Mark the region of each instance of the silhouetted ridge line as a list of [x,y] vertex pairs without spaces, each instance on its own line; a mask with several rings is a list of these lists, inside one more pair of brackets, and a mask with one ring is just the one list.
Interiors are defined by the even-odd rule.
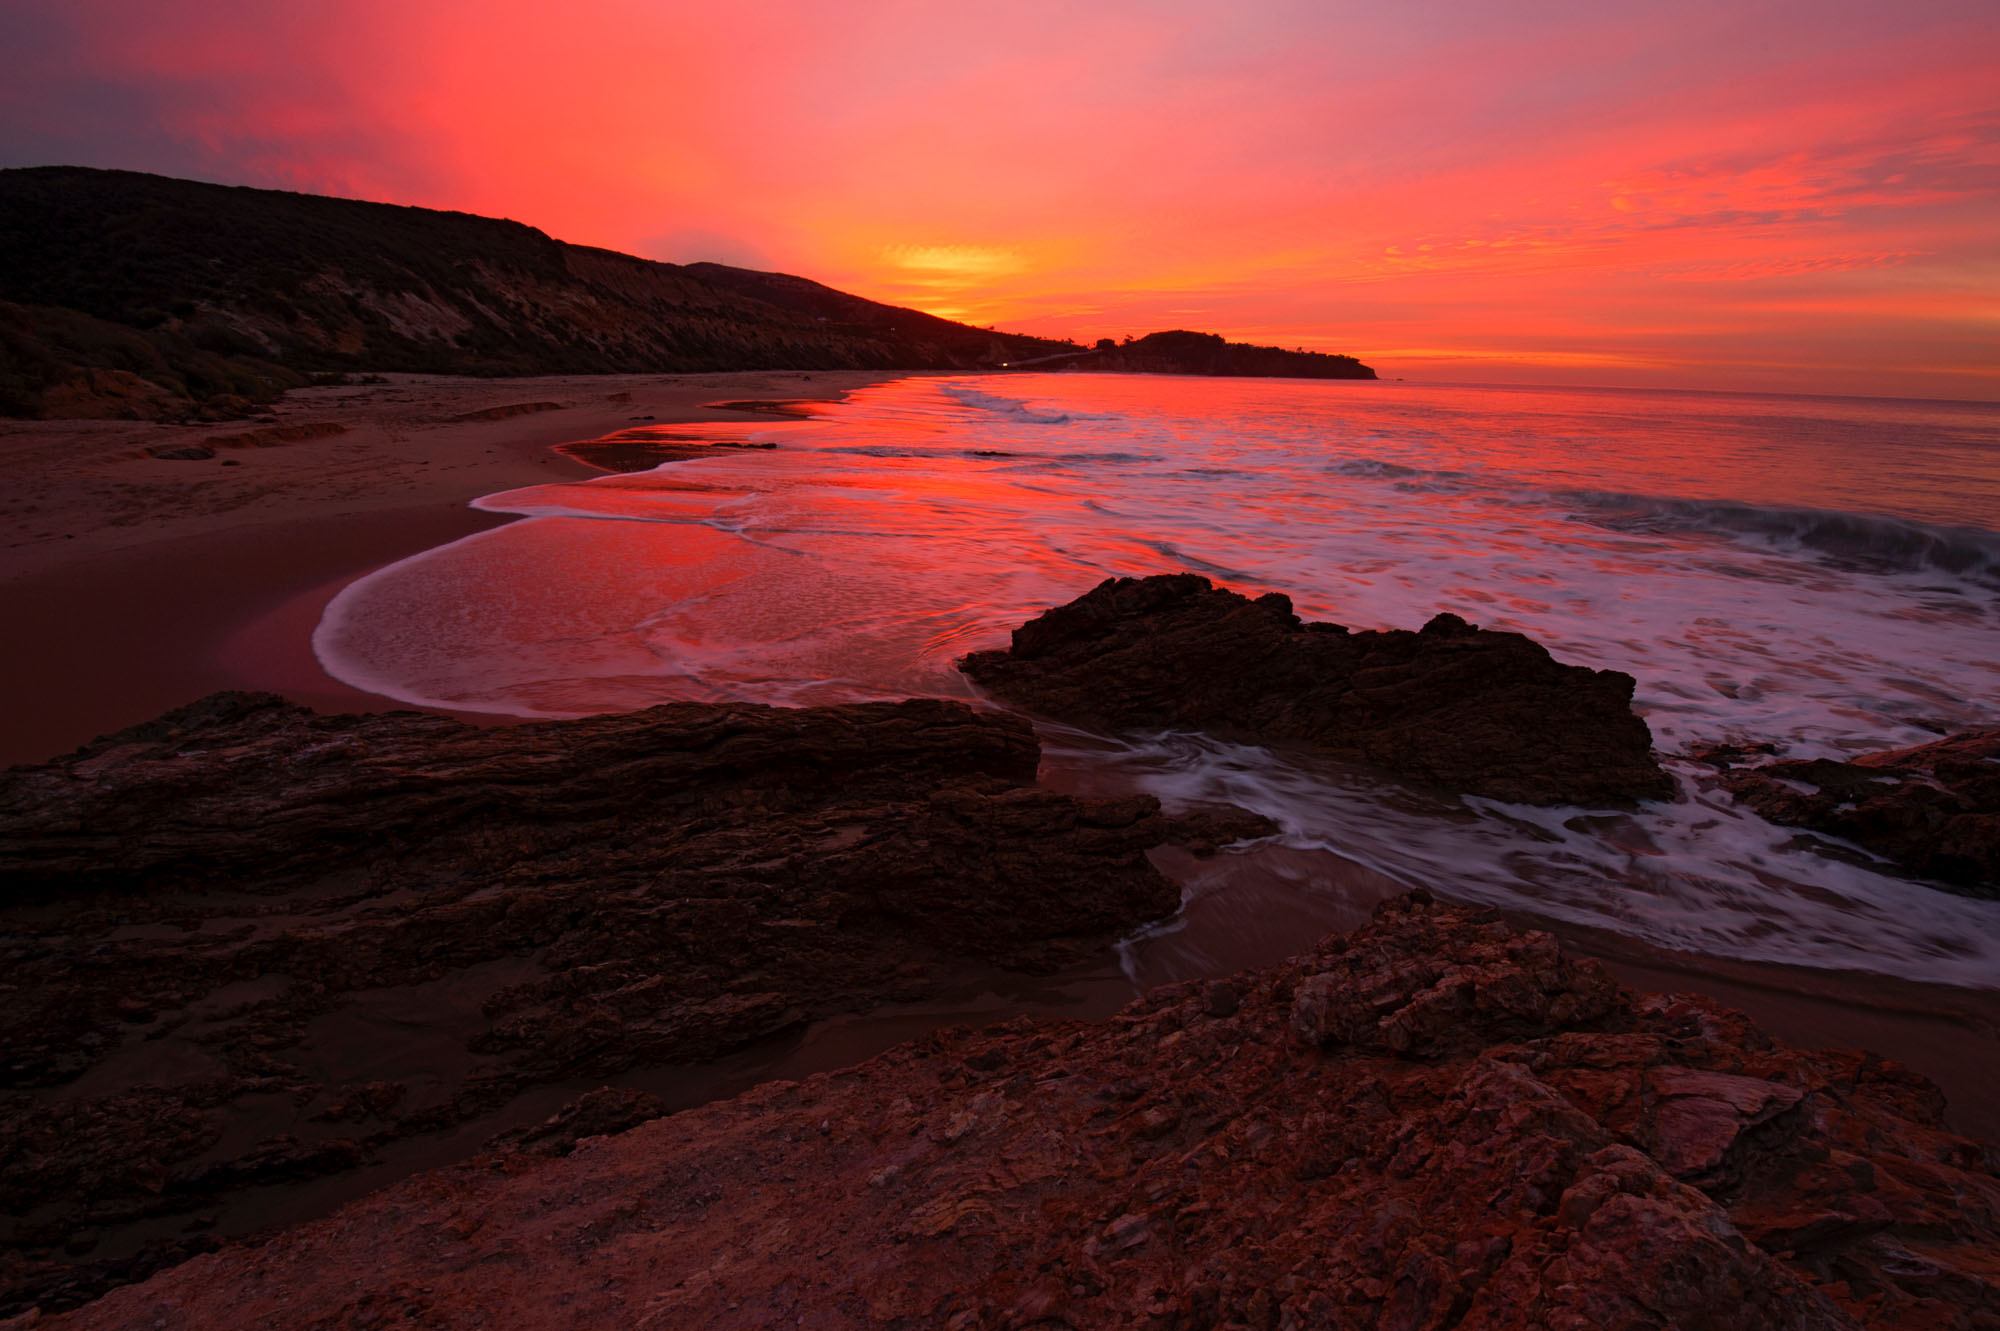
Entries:
[[1038,358],[1031,367],[1050,370],[1071,369],[1132,373],[1166,373],[1229,377],[1284,377],[1376,380],[1376,371],[1350,356],[1228,342],[1217,334],[1170,329],[1119,343],[1104,338],[1093,348]]
[[207,405],[220,416],[323,374],[390,371],[491,375],[716,371],[746,369],[973,369],[1068,348],[1070,344],[993,332],[849,297],[801,279],[710,267],[734,280],[709,282],[688,268],[561,242],[520,223],[434,210],[178,180],[136,173],[55,167],[0,171],[0,255],[0,389],[0,413],[174,417]]
[[[562,242],[522,223],[462,213],[75,167],[0,170],[0,415],[165,419],[234,417],[318,376],[389,370],[488,376],[753,370],[974,370],[1081,355],[1078,344],[997,332],[843,293],[804,278],[706,263],[683,266]],[[1204,368],[1159,343],[1157,362],[1119,367],[1199,373],[1307,373],[1288,369],[1239,369],[1240,348]],[[1206,334],[1157,334],[1139,344]]]

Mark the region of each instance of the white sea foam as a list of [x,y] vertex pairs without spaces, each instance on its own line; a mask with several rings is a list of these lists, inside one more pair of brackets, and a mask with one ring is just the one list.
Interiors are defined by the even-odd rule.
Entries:
[[[1454,897],[1617,933],[1682,953],[1830,968],[1886,972],[1947,984],[1992,988],[2000,978],[2000,904],[1945,893],[1859,864],[1798,849],[1794,831],[1774,827],[1719,792],[1701,789],[1691,765],[1680,765],[1681,798],[1627,812],[1517,806],[1480,799],[1441,801],[1386,786],[1368,773],[1194,735],[1164,734],[1107,745],[1095,739],[1074,755],[1052,740],[1055,761],[1076,761],[1082,753],[1173,806],[1230,803],[1258,810],[1281,824],[1276,844],[1337,855],[1404,884],[1432,886]],[[1276,949],[1280,954],[1312,941],[1306,937]]]
[[[479,506],[533,519],[468,538],[362,578],[334,599],[314,639],[328,671],[360,687],[415,703],[533,715],[578,715],[679,697],[801,702],[968,691],[952,660],[1108,576],[1191,568],[1247,592],[1286,591],[1304,615],[1364,627],[1413,626],[1442,610],[1540,639],[1562,660],[1628,671],[1662,750],[1718,739],[1770,739],[1808,756],[1922,741],[1941,728],[2000,721],[2000,539],[1977,518],[2000,511],[2000,413],[1967,407],[1748,399],[1050,375],[886,384],[809,421],[756,426],[776,451],[706,457],[643,473],[492,495]],[[1998,985],[1995,910],[1820,856],[1711,794],[1614,824],[1470,804],[1416,805],[1268,759],[1179,740],[1127,765],[1164,794],[1219,792],[1281,816],[1291,838],[1457,894],[1617,929],[1655,944],[1726,954]]]

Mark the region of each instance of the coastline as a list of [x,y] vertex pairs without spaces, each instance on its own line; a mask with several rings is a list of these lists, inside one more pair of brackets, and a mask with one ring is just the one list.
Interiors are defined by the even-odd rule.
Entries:
[[[145,447],[259,428],[249,423],[194,428],[105,422],[31,422],[0,435],[17,507],[32,495],[35,521],[0,556],[0,607],[19,644],[0,668],[18,711],[0,742],[0,763],[35,762],[223,687],[273,690],[322,711],[387,711],[403,705],[345,686],[321,671],[308,638],[326,601],[357,576],[425,549],[515,519],[470,509],[469,500],[512,487],[605,474],[555,450],[639,424],[755,423],[771,413],[704,406],[775,398],[827,400],[901,375],[817,372],[482,381],[410,376],[367,388],[299,391],[274,411],[281,423],[340,422],[347,432],[188,463],[144,457]],[[1945,1087],[1955,1130],[1992,1140],[2000,1127],[2000,990],[1954,990],[1869,975],[1733,963],[1652,951],[1623,938],[1521,917],[1516,923],[1552,931],[1576,952],[1604,960],[1623,983],[1644,991],[1703,993],[1745,1011],[1766,1030],[1800,1047],[1861,1047],[1889,1053]],[[937,1026],[1021,1015],[1102,1015],[1121,1006],[1120,976],[1103,963],[1035,981],[981,978],[949,1004],[886,1007],[817,1024],[788,1041],[694,1068],[666,1068],[615,1078],[696,1105],[765,1081],[831,1071]],[[303,1219],[413,1171],[451,1163],[500,1126],[515,1127],[589,1087],[581,1082],[538,1092],[504,1114],[432,1140],[403,1142],[363,1179],[333,1180],[269,1196],[246,1221]],[[543,399],[569,405],[481,422],[457,417]],[[1353,924],[1397,885],[1356,883]],[[482,725],[511,724],[503,715],[455,714]]]
[[[396,374],[381,384],[294,390],[262,420],[193,426],[111,421],[22,421],[0,426],[0,464],[11,479],[0,509],[15,538],[0,550],[0,622],[8,623],[13,647],[0,661],[0,687],[18,705],[0,741],[0,765],[38,762],[220,688],[273,689],[323,710],[383,711],[402,705],[350,688],[321,671],[307,640],[321,608],[341,586],[372,569],[515,518],[471,509],[472,499],[511,488],[605,474],[556,452],[554,447],[642,424],[753,423],[760,414],[703,405],[769,397],[826,400],[903,374],[823,371],[484,380]],[[185,446],[276,426],[339,423],[344,432],[267,447],[218,448],[210,460],[172,460],[148,456],[148,448]],[[480,421],[463,416],[549,400],[562,407]],[[498,725],[506,718],[466,714],[465,719]]]
[[[549,481],[607,474],[556,448],[644,424],[754,423],[771,420],[770,399],[835,401],[856,389],[924,372],[778,372],[487,379],[392,374],[381,384],[294,390],[270,411],[280,424],[336,421],[346,433],[267,448],[220,450],[214,460],[186,462],[145,457],[145,449],[262,428],[262,421],[188,426],[96,421],[9,422],[0,431],[0,462],[10,473],[18,539],[0,550],[0,621],[10,624],[16,648],[0,658],[0,687],[21,705],[0,738],[0,765],[39,762],[221,688],[272,690],[321,711],[381,712],[408,706],[327,676],[308,641],[324,605],[354,578],[429,548],[518,519],[469,507],[478,496]],[[1628,984],[1724,994],[1794,1042],[1921,1050],[1921,1070],[1951,1086],[1968,1130],[2000,1135],[2000,1077],[1980,1070],[2000,1066],[2000,990],[1959,990],[1862,973],[1827,973],[1662,952],[1618,935],[1521,917],[1613,967]],[[1356,868],[1346,874],[1357,910],[1328,927],[1352,927],[1391,886]],[[467,421],[516,404],[554,401],[562,408]],[[516,723],[504,714],[448,713],[480,726]],[[1078,774],[1045,770],[1043,781],[1068,791]]]

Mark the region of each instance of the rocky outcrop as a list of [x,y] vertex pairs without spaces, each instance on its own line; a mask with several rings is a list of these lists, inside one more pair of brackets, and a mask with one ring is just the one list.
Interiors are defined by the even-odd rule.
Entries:
[[1228,342],[1219,334],[1172,329],[1118,342],[1102,338],[1095,347],[1066,354],[1049,354],[1026,363],[1036,370],[1074,369],[1094,372],[1147,373],[1233,377],[1257,376],[1299,378],[1375,380],[1377,373],[1351,356]]
[[[1032,785],[1040,751],[1027,722],[940,700],[804,709],[676,704],[625,715],[492,729],[415,713],[322,717],[268,694],[218,694],[46,764],[0,773],[0,984],[0,1199],[14,1304],[74,1300],[146,1269],[132,1247],[186,1219],[223,1217],[246,1190],[353,1171],[389,1143],[499,1110],[536,1083],[611,1076],[636,1065],[704,1061],[833,1011],[925,996],[977,963],[1047,971],[1177,907],[1180,892],[1144,854],[1170,835],[1197,842],[1270,828],[1239,813],[1169,821],[1150,797],[1080,801]],[[592,1106],[589,1124],[638,1111],[621,1103]],[[179,1239],[147,1260],[184,1257]]]
[[961,1327],[1973,1328],[2000,1325],[2000,1181],[1991,1152],[1940,1128],[1937,1091],[1903,1068],[1866,1054],[1792,1051],[1704,1000],[1623,993],[1595,963],[1567,959],[1549,938],[1414,896],[1387,903],[1371,925],[1269,971],[1160,989],[1106,1023],[1036,1022],[937,1033],[862,1064],[573,1143],[563,1158],[508,1151],[414,1179],[262,1245],[213,1252],[56,1321],[64,1329],[182,1326]]
[[1976,895],[2000,895],[2000,730],[1969,731],[1916,747],[1861,756],[1846,762],[1828,759],[1774,761],[1760,766],[1738,766],[1742,753],[1719,749],[1697,755],[1724,769],[1720,784],[1771,822],[1800,827],[1860,845],[1913,873]]
[[775,443],[688,438],[685,427],[641,427],[593,439],[555,445],[555,451],[600,471],[617,473],[650,471],[664,463],[732,452],[775,450]]
[[1539,645],[1518,634],[1479,630],[1453,615],[1439,614],[1420,631],[1352,632],[1340,625],[1302,622],[1281,593],[1251,599],[1216,587],[1195,574],[1114,579],[1014,630],[1010,649],[972,653],[959,663],[964,673],[1002,699],[1065,721],[1104,729],[1181,728],[1258,741],[1297,741],[1431,785],[1514,802],[1600,805],[1673,797],[1674,785],[1652,756],[1650,731],[1630,706],[1635,681],[1625,674],[1559,664]]
[[447,419],[459,423],[503,420],[523,415],[563,409],[565,404],[549,401],[532,402],[511,404],[481,409],[458,414]]

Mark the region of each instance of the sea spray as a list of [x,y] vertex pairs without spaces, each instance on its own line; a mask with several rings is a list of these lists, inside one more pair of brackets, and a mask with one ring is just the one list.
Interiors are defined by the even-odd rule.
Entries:
[[[679,697],[801,703],[971,691],[951,662],[1108,576],[1194,569],[1245,592],[1285,591],[1305,616],[1361,627],[1415,627],[1440,610],[1537,638],[1563,661],[1627,671],[1662,752],[1719,740],[1772,742],[1795,756],[1844,754],[1920,742],[1944,730],[2000,720],[2000,619],[1990,515],[2000,511],[2000,408],[1955,404],[1040,374],[898,382],[863,391],[813,421],[760,424],[743,435],[777,448],[669,464],[656,471],[491,495],[479,506],[531,518],[404,561],[349,586],[331,604],[314,643],[329,671],[355,685],[414,703],[532,715],[579,715]],[[1545,820],[1471,802],[1434,803],[1240,753],[1157,766],[1120,759],[1132,781],[1163,793],[1244,787],[1240,801],[1279,815],[1297,849],[1319,847],[1399,880],[1617,931],[1664,947],[1975,984],[1996,982],[2000,912],[1814,852],[1685,778],[1683,800],[1622,822]]]

